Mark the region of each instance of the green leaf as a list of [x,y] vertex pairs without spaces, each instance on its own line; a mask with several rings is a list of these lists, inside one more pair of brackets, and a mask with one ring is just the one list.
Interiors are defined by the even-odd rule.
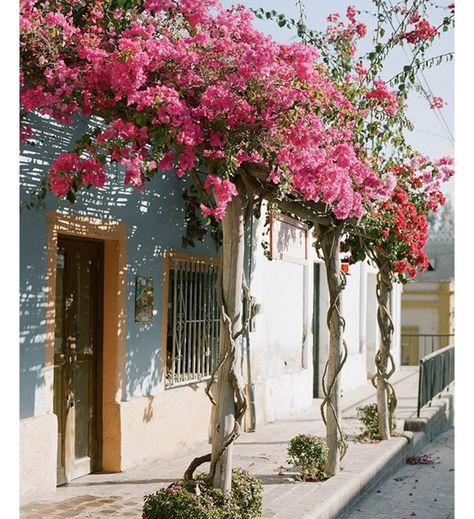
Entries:
[[66,199],[72,204],[74,204],[76,200],[76,195],[73,191],[69,191],[67,194]]

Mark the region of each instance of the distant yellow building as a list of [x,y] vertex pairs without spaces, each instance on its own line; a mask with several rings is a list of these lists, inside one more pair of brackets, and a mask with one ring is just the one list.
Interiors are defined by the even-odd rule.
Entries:
[[431,235],[427,248],[430,265],[429,269],[423,273],[414,281],[405,285],[402,297],[402,333],[401,337],[402,365],[416,365],[421,358],[438,349],[454,343],[454,237],[452,232],[438,232]]

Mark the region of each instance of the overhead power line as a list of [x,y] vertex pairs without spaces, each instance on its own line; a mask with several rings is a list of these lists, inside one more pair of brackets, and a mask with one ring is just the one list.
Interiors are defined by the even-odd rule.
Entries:
[[430,135],[436,137],[446,140],[450,142],[451,142],[451,140],[450,138],[443,135],[438,134],[425,130],[415,127],[414,126],[414,131],[416,131]]
[[[435,107],[433,110],[436,117],[442,129],[446,133],[447,137],[443,137],[450,141],[454,147],[454,137],[447,123],[441,110]],[[427,79],[422,70],[419,71],[419,72],[423,81],[425,82],[426,88],[420,82],[418,85],[425,98],[429,101],[434,95],[432,90]],[[405,46],[402,46],[403,51],[408,60],[410,59],[406,50]],[[390,17],[388,17],[389,22],[393,30],[395,31],[395,28],[392,22]],[[392,0],[388,1],[393,10],[394,8]],[[400,23],[399,16],[395,13],[396,18],[398,23]],[[428,94],[427,89],[429,92]]]

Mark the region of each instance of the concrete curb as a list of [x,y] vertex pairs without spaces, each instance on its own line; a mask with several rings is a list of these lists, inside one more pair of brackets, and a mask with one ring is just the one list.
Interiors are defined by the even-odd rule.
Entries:
[[[454,414],[454,394],[445,392],[433,401],[430,407],[422,409],[420,418],[412,418],[405,420],[404,428],[405,434],[411,438],[409,444],[404,437],[399,437],[371,446],[374,455],[370,460],[362,459],[357,455],[351,460],[350,449],[344,462],[348,469],[322,484],[317,496],[312,494],[312,506],[303,506],[301,519],[343,519],[360,499],[406,462],[406,457],[420,451],[427,444],[443,432],[453,426]],[[301,501],[297,509],[301,510]]]

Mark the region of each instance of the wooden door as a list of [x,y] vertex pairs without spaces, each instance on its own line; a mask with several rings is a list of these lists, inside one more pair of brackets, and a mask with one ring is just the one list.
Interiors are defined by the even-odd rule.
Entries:
[[58,241],[56,272],[55,327],[54,408],[58,418],[58,484],[66,483],[78,477],[100,469],[101,391],[101,371],[100,366],[102,334],[103,269],[103,243],[99,241],[87,240],[59,236]]

